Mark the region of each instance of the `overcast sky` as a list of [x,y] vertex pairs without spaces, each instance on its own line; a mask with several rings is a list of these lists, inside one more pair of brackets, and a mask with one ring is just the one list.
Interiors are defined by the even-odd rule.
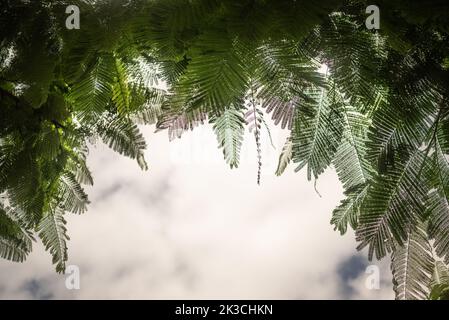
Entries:
[[[393,295],[388,261],[368,263],[362,253],[358,253],[352,232],[342,237],[329,223],[332,211],[342,198],[342,190],[334,171],[330,168],[318,179],[317,188],[321,196],[314,190],[313,182],[307,181],[304,172],[294,173],[291,165],[281,178],[274,175],[278,156],[285,138],[285,132],[275,129],[272,133],[276,150],[264,139],[263,170],[261,186],[256,185],[257,161],[253,136],[248,134],[244,144],[241,167],[232,171],[226,165],[210,127],[204,126],[186,134],[179,140],[169,142],[165,132],[154,134],[152,128],[143,128],[148,144],[146,155],[150,170],[143,173],[134,161],[116,154],[100,143],[91,149],[88,163],[94,175],[95,185],[87,190],[91,201],[88,212],[80,216],[67,215],[69,234],[69,264],[80,266],[81,290],[66,290],[65,276],[56,274],[49,255],[38,243],[26,263],[18,264],[0,260],[0,298],[53,299],[318,299],[392,299]],[[379,290],[370,290],[365,284],[370,274],[365,272],[369,263],[379,265],[381,278]]]

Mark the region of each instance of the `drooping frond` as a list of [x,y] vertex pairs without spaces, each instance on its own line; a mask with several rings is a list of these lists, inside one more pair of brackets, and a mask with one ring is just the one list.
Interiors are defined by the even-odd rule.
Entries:
[[386,171],[388,167],[393,165],[395,152],[396,149],[403,145],[399,132],[399,128],[401,120],[400,118],[395,116],[395,111],[393,107],[385,103],[379,111],[374,114],[373,121],[368,134],[370,138],[367,144],[368,150],[367,156],[371,163],[382,172]]
[[278,165],[275,173],[276,173],[277,176],[283,175],[282,174],[285,170],[287,166],[290,162],[292,158],[293,144],[291,137],[288,137],[284,145],[280,155],[279,158]]
[[413,75],[416,71],[410,65],[416,64],[416,62],[411,62],[406,58],[399,64],[404,64],[407,71],[404,77],[412,82],[408,83],[395,83],[390,90],[387,98],[385,98],[373,113],[371,126],[368,134],[369,140],[367,144],[368,150],[367,156],[370,161],[381,172],[387,171],[389,166],[394,166],[395,152],[403,147],[419,148],[425,143],[439,118],[439,112],[438,103],[441,99],[439,94],[427,79],[417,81],[417,84],[408,78],[409,74]]
[[66,221],[63,216],[64,214],[64,209],[57,205],[49,210],[39,223],[37,227],[37,231],[47,251],[49,251],[53,258],[53,264],[56,264],[56,271],[60,273],[65,271],[65,264],[68,258],[67,251],[67,246],[66,242],[69,238],[66,233],[67,230],[65,225]]
[[171,60],[161,61],[160,63],[162,79],[166,81],[169,85],[174,85],[180,77],[182,75],[183,75],[187,68],[188,64],[188,60],[185,56],[180,59],[176,61]]
[[361,242],[358,248],[369,247],[369,260],[375,254],[377,259],[383,258],[386,254],[392,251],[394,245],[393,241],[397,242],[401,247],[408,238],[408,230],[420,220],[424,215],[424,201],[427,191],[427,187],[425,181],[418,174],[422,168],[423,164],[426,164],[424,152],[417,150],[410,152],[404,151],[396,155],[395,163],[395,167],[390,169],[387,174],[380,174],[373,178],[373,179],[363,204],[358,227],[356,233],[357,240]]
[[32,240],[34,240],[31,236],[30,232],[25,229],[22,224],[23,224],[14,213],[11,208],[5,206],[0,201],[0,258],[18,262],[23,262],[31,251],[32,247]]
[[393,274],[394,291],[398,300],[426,299],[429,293],[429,287],[432,275],[434,262],[432,255],[432,250],[428,240],[425,225],[419,224],[415,229],[410,230],[406,240],[402,246],[396,246],[393,252],[392,257],[391,269]]
[[72,172],[66,172],[60,177],[59,188],[59,197],[61,202],[59,204],[65,211],[69,211],[77,214],[84,213],[87,208],[87,204],[89,203],[88,198],[83,189]]
[[115,151],[123,155],[137,160],[140,167],[144,170],[148,169],[144,156],[144,152],[146,148],[146,143],[136,124],[128,120],[119,117],[111,119],[107,118],[97,124],[98,126],[97,130],[105,144],[106,144]]
[[86,160],[87,147],[86,146],[84,152],[69,152],[69,158],[67,164],[67,170],[73,174],[74,174],[75,178],[77,182],[82,184],[93,185],[93,178],[91,173],[87,165]]
[[217,137],[218,143],[220,148],[223,148],[223,152],[224,158],[231,168],[237,168],[239,164],[240,151],[244,134],[245,120],[241,111],[231,107],[224,111],[218,116],[211,117],[209,121],[213,124],[213,129]]
[[121,59],[127,59],[121,64],[125,71],[124,73],[130,83],[134,83],[141,87],[148,88],[152,88],[158,85],[161,77],[163,78],[163,75],[160,74],[159,67],[155,60],[151,56],[146,53],[144,53],[138,56],[140,57],[130,59],[130,57],[125,56]]
[[153,88],[144,88],[135,86],[131,86],[131,99],[130,103],[132,112],[130,116],[132,120],[139,124],[150,125],[155,124],[159,121],[163,114],[162,106],[165,98],[166,92],[162,90]]
[[368,189],[368,185],[360,185],[348,190],[345,193],[346,198],[341,201],[340,205],[335,208],[332,214],[332,218],[330,223],[334,225],[334,229],[339,231],[342,235],[346,233],[349,224],[355,231],[357,229],[359,217],[361,213],[361,207],[366,196]]
[[128,83],[127,74],[123,62],[119,59],[115,57],[115,70],[116,80],[112,86],[112,100],[117,109],[118,113],[125,114],[130,111],[130,91],[128,87]]
[[367,131],[369,126],[369,122],[366,116],[358,111],[357,109],[348,104],[344,103],[342,108],[340,109],[344,127],[341,142],[337,149],[333,163],[345,190],[348,190],[367,183],[372,174],[371,164],[367,161],[366,154]]
[[435,189],[431,191],[428,197],[426,205],[429,215],[429,235],[434,241],[433,247],[434,246],[436,254],[447,263],[449,263],[449,162],[443,150],[445,147],[446,141],[440,126],[439,129],[439,133],[435,140],[435,151],[433,155],[433,172],[432,183]]
[[353,104],[360,101],[367,105],[374,100],[376,92],[377,77],[384,54],[382,44],[382,40],[374,33],[369,32],[366,28],[360,26],[363,20],[358,21],[357,19],[351,20],[344,16],[338,13],[333,13],[328,19],[319,29],[319,38],[322,42],[321,45],[324,49],[323,55],[323,59],[329,69],[329,73],[333,80],[337,86],[338,90],[347,96]]
[[255,99],[254,92],[252,89],[248,94],[247,101],[246,106],[247,104],[247,110],[244,117],[250,132],[254,133],[258,163],[257,184],[260,184],[261,173],[262,161],[261,138],[261,129],[264,122],[263,117],[263,113],[259,110],[258,105]]
[[348,224],[355,230],[358,224],[361,207],[368,190],[368,184],[372,174],[371,164],[367,161],[366,154],[367,131],[369,126],[369,122],[366,116],[350,105],[340,96],[338,98],[342,102],[341,115],[343,122],[343,134],[341,142],[337,149],[333,162],[339,178],[345,190],[346,197],[333,212],[331,222],[342,235],[346,232]]
[[180,95],[187,95],[193,103],[213,109],[223,108],[242,98],[245,93],[248,81],[245,77],[245,71],[241,61],[233,46],[232,39],[223,31],[212,31],[206,33],[197,41],[196,45],[193,49],[196,55],[195,59],[190,62],[188,67],[177,86],[174,87],[174,92]]
[[8,173],[8,194],[10,203],[14,207],[20,208],[28,217],[28,221],[32,226],[41,219],[45,201],[44,192],[43,188],[41,184],[42,180],[42,173],[40,170],[39,165],[28,152],[30,151],[26,149],[18,153],[16,160],[10,169],[13,170]]
[[70,96],[76,111],[79,111],[81,118],[93,118],[99,115],[104,111],[111,98],[112,86],[114,82],[115,71],[115,60],[110,54],[103,54],[105,55],[98,56],[79,81],[73,86]]
[[307,165],[307,176],[310,181],[312,174],[315,179],[328,167],[333,159],[339,145],[342,134],[343,124],[340,112],[337,105],[333,105],[332,101],[329,100],[324,89],[319,89],[310,92],[313,102],[313,115],[297,115],[295,126],[292,132],[293,150],[293,162],[298,164],[295,171],[298,171]]
[[58,129],[50,126],[43,127],[43,129],[41,134],[35,143],[36,150],[40,155],[46,159],[50,160],[54,160],[61,151],[61,147],[60,136]]
[[163,116],[159,121],[156,126],[158,131],[168,129],[168,134],[170,142],[171,141],[177,138],[181,138],[182,134],[186,131],[191,130],[200,125],[204,124],[207,118],[207,113],[195,109],[190,111],[185,111],[180,113],[172,112],[174,113],[166,112]]
[[297,51],[296,42],[285,41],[281,41],[274,44],[265,43],[256,49],[255,57],[251,56],[245,60],[245,63],[255,65],[256,75],[256,80],[260,87],[257,97],[263,100],[262,107],[267,107],[267,113],[273,112],[272,117],[276,125],[280,122],[283,129],[288,124],[291,129],[293,123],[291,118],[301,99],[307,100],[307,95],[303,93],[312,87],[324,87],[326,83],[324,75],[318,72],[319,65],[316,61],[312,61]]
[[291,131],[293,127],[293,120],[295,113],[295,109],[297,98],[289,101],[283,101],[276,97],[272,97],[267,99],[263,102],[262,107],[266,108],[266,113],[272,113],[272,119],[276,125],[281,124],[281,128],[284,129],[287,127]]

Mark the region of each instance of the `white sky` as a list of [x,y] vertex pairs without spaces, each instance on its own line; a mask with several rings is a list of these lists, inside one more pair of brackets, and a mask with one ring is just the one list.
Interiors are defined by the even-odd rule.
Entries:
[[232,170],[226,166],[210,126],[204,126],[184,135],[181,139],[169,143],[165,132],[154,134],[152,128],[143,128],[149,146],[146,154],[150,169],[143,173],[134,161],[116,154],[99,143],[91,152],[88,162],[94,176],[95,186],[88,189],[91,202],[88,212],[81,216],[68,215],[69,243],[69,263],[79,266],[81,274],[81,290],[69,290],[65,289],[65,276],[55,274],[50,258],[39,243],[26,263],[18,264],[0,260],[0,298],[125,299],[133,298],[142,299],[343,299],[388,299],[393,298],[388,261],[379,262],[381,281],[379,290],[370,290],[364,285],[369,274],[364,272],[368,262],[356,251],[352,233],[340,236],[329,223],[332,211],[342,197],[342,189],[333,170],[326,171],[316,183],[322,198],[314,191],[313,182],[308,182],[304,172],[294,173],[291,165],[281,178],[274,175],[278,156],[285,138],[285,133],[277,129],[272,130],[276,151],[265,140],[264,144],[262,186],[256,184],[257,162],[253,137],[249,133],[244,143],[241,168]]

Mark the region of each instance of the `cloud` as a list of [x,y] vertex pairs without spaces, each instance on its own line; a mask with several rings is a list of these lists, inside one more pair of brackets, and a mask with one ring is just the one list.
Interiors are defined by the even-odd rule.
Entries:
[[355,255],[350,257],[339,265],[337,270],[341,280],[341,293],[344,298],[349,298],[353,295],[355,291],[351,284],[352,280],[356,279],[362,275],[366,270],[368,264],[365,258],[361,255]]
[[46,300],[50,299],[54,297],[52,293],[48,291],[48,289],[45,285],[45,284],[35,279],[31,279],[33,280],[26,281],[21,289],[26,292],[28,292],[31,298],[33,299],[42,300]]
[[272,134],[277,150],[273,149],[266,138],[263,142],[264,149],[261,186],[256,185],[257,161],[253,136],[246,137],[240,169],[230,170],[225,164],[210,127],[205,126],[188,133],[179,140],[169,143],[165,133],[153,134],[149,128],[143,129],[149,145],[147,155],[150,171],[142,172],[134,161],[120,156],[100,144],[90,150],[89,165],[94,174],[95,184],[88,192],[92,202],[87,213],[82,216],[68,216],[68,227],[71,239],[69,243],[69,263],[79,266],[81,274],[81,290],[65,289],[65,276],[55,274],[51,265],[51,259],[39,244],[26,263],[22,264],[0,261],[0,298],[26,298],[97,299],[101,298],[176,299],[289,299],[391,298],[391,285],[386,281],[382,289],[375,292],[364,287],[365,272],[361,268],[367,264],[357,255],[352,233],[341,237],[329,223],[332,211],[342,197],[341,187],[333,170],[326,171],[317,182],[320,197],[303,173],[293,173],[292,167],[281,178],[274,175],[278,154],[285,139],[285,133],[277,129]]

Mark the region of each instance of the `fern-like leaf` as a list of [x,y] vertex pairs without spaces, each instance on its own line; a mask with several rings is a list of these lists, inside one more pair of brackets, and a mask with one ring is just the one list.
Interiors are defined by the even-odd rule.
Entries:
[[346,198],[342,200],[339,206],[335,208],[332,214],[331,224],[334,224],[334,229],[339,231],[342,235],[346,233],[349,224],[354,230],[358,227],[358,222],[361,211],[361,207],[366,196],[368,189],[368,185],[360,185],[345,192]]
[[278,176],[282,175],[292,158],[293,147],[293,143],[291,137],[288,137],[284,145],[280,155],[279,158],[278,165],[275,174]]
[[143,171],[148,169],[144,156],[144,152],[146,148],[146,143],[137,125],[128,120],[119,117],[113,119],[108,123],[99,123],[98,131],[105,144],[106,144],[115,151],[136,160]]
[[93,66],[89,68],[83,76],[73,87],[70,94],[70,99],[74,102],[75,110],[79,112],[81,118],[88,119],[94,119],[104,111],[111,98],[112,90],[112,86],[114,82],[115,68],[115,61],[113,57],[107,53],[98,57]]
[[241,112],[233,108],[228,108],[220,115],[211,117],[210,121],[213,125],[213,129],[217,137],[218,143],[220,148],[223,148],[223,154],[226,161],[230,166],[231,168],[237,168],[239,164],[239,158],[244,132],[244,127],[245,121]]
[[366,154],[367,131],[369,123],[367,118],[355,108],[345,103],[341,109],[341,111],[344,127],[342,140],[337,150],[333,163],[345,190],[348,190],[360,185],[367,183],[372,174],[371,164],[367,161]]
[[314,112],[313,116],[297,114],[296,119],[295,127],[292,132],[293,148],[293,163],[299,163],[295,171],[298,171],[307,165],[307,176],[309,180],[314,176],[315,179],[330,165],[339,145],[341,139],[343,127],[340,112],[331,103],[323,89],[310,92],[314,102]]
[[70,172],[66,172],[60,177],[59,188],[59,197],[61,200],[60,206],[66,211],[70,211],[76,214],[84,213],[87,208],[87,204],[89,203],[87,195],[81,186],[78,182],[74,174]]
[[435,241],[433,245],[435,249],[436,254],[446,262],[444,263],[449,263],[449,163],[443,151],[442,146],[443,138],[440,134],[435,141],[435,151],[433,155],[433,169],[434,173],[433,180],[433,185],[435,189],[431,191],[428,197],[426,205],[429,215],[429,235]]
[[33,239],[30,232],[24,228],[23,224],[21,221],[11,208],[7,207],[0,203],[0,257],[9,260],[17,262],[23,262],[31,251],[32,249],[32,243]]
[[425,156],[423,152],[419,150],[415,150],[411,152],[403,151],[401,155],[397,155],[395,161],[395,167],[389,170],[388,174],[379,175],[374,178],[366,196],[362,209],[356,234],[357,241],[362,241],[358,247],[360,249],[369,246],[368,256],[371,260],[374,253],[379,260],[394,248],[393,240],[401,246],[408,238],[408,229],[417,223],[424,215],[423,203],[427,192],[427,187],[425,181],[419,177],[419,173],[425,160]]
[[120,59],[116,58],[115,61],[116,80],[112,87],[112,100],[116,107],[118,112],[122,114],[128,113],[130,109],[130,91],[128,87],[128,82],[127,75],[125,67]]
[[426,299],[429,293],[429,288],[433,269],[434,261],[432,255],[432,250],[427,238],[426,227],[420,223],[415,229],[408,232],[407,240],[400,246],[396,246],[392,256],[391,268],[393,275],[394,290],[396,294],[396,299],[400,300],[421,299]]
[[37,229],[39,236],[43,243],[47,251],[49,251],[53,258],[53,264],[56,264],[56,271],[60,273],[64,272],[67,259],[68,259],[66,242],[69,238],[66,233],[66,221],[63,216],[64,214],[64,209],[59,206],[56,206],[48,211],[37,226]]

